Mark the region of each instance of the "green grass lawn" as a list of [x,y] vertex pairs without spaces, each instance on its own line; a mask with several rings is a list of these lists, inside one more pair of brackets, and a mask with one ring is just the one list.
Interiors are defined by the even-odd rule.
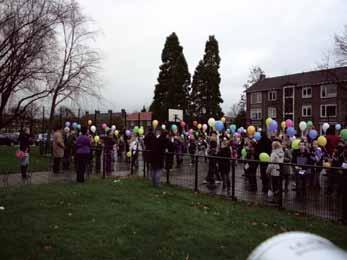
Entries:
[[276,234],[291,230],[298,230],[316,233],[331,240],[342,248],[347,249],[347,226],[337,224],[270,208],[253,207],[241,202],[234,202],[173,187],[164,186],[155,190],[147,181],[136,179],[123,179],[116,183],[109,179],[107,180],[92,180],[84,184],[57,184],[24,186],[0,191],[0,206],[4,206],[5,210],[0,211],[0,238],[1,244],[0,259],[161,259],[214,259],[245,259],[248,255],[259,243]]
[[[16,151],[18,150],[18,146],[2,146],[4,145],[0,146],[0,174],[9,173],[19,173],[20,169],[19,162],[15,155]],[[39,151],[39,147],[32,146],[31,149],[30,156],[29,171],[35,172],[40,171],[47,171],[49,168],[49,157],[40,155]]]

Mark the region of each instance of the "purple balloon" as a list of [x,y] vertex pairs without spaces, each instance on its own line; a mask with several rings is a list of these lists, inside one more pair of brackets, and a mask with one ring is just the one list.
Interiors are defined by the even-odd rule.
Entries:
[[128,137],[132,135],[132,132],[130,130],[126,130],[125,134],[127,135],[125,136],[129,136]]
[[287,127],[287,134],[290,138],[291,137],[295,136],[296,132],[296,131],[293,127],[289,127],[288,129]]
[[271,132],[277,132],[278,128],[278,124],[277,121],[273,120],[272,120],[269,126],[270,133]]

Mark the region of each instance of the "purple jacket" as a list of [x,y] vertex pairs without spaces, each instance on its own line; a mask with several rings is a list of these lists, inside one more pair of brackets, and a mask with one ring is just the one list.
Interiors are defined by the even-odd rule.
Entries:
[[85,135],[80,135],[82,136],[79,136],[76,142],[76,154],[90,154],[90,149],[91,145],[89,137]]

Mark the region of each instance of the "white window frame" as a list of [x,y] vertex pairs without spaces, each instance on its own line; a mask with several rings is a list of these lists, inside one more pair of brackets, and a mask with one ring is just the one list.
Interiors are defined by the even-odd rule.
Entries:
[[320,105],[320,117],[323,118],[328,118],[327,114],[326,116],[327,108],[325,108],[325,116],[323,116],[322,109],[324,107],[330,106],[334,106],[336,107],[335,112],[336,112],[334,116],[329,116],[329,118],[333,118],[337,117],[337,104],[324,104]]
[[[250,119],[253,120],[262,120],[262,109],[260,108],[252,108],[254,109],[250,109]],[[251,116],[255,113],[257,116],[255,117]],[[259,115],[259,119],[258,117]]]
[[[262,102],[262,92],[255,92],[251,93],[251,104],[261,104]],[[253,96],[255,96],[255,101],[253,97]]]
[[[302,90],[302,98],[312,98],[312,87],[303,87]],[[310,90],[311,93],[308,95],[307,92],[307,90]],[[304,93],[305,91],[306,93]]]
[[268,107],[268,117],[273,118],[277,118],[277,111],[276,107]]
[[[312,105],[303,105],[302,108],[302,117],[312,117]],[[309,108],[311,112],[311,113],[309,116],[307,113],[307,109]],[[306,110],[306,114],[305,115],[304,110]]]
[[[337,85],[335,84],[331,84],[327,85],[321,85],[320,88],[320,98],[332,98],[337,97]],[[336,88],[336,92],[332,94],[330,94],[332,93],[328,94],[328,88],[330,87],[334,87]],[[323,96],[323,89],[325,89],[326,95],[327,96]]]
[[277,99],[277,91],[275,90],[271,90],[273,91],[269,91],[268,94],[268,101],[276,101]]

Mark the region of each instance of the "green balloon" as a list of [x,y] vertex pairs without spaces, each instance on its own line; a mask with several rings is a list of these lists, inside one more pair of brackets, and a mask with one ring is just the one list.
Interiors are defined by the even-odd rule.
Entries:
[[247,155],[247,151],[246,148],[243,148],[241,151],[242,158],[245,159]]
[[142,128],[141,127],[138,131],[139,136],[140,135],[143,135],[144,133],[144,129]]
[[266,153],[260,153],[259,158],[260,161],[263,162],[270,162],[270,156]]
[[133,130],[134,133],[137,134],[139,133],[139,127],[137,126],[135,126]]
[[293,141],[292,144],[292,149],[296,150],[299,149],[300,144],[300,140],[298,139],[297,139]]
[[313,126],[313,122],[311,121],[307,121],[307,127],[310,128]]
[[347,142],[347,129],[343,129],[342,131],[341,129],[340,135],[342,139],[346,142]]

